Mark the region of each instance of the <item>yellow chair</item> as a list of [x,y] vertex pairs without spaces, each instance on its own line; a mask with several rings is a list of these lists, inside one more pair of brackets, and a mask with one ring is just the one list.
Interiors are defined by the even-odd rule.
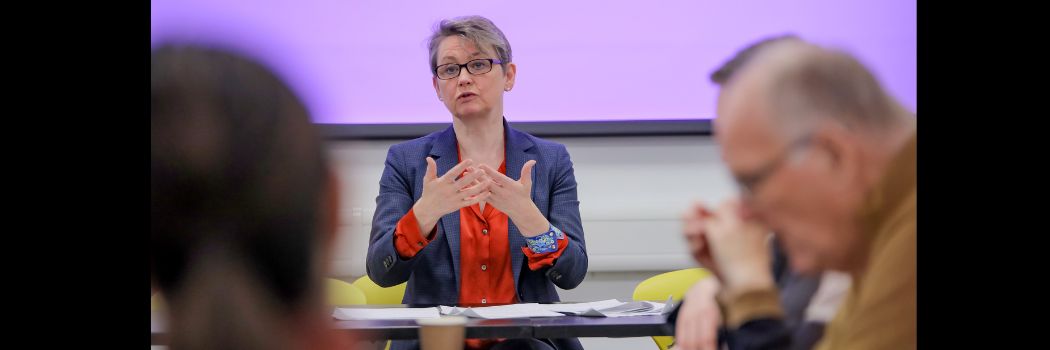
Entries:
[[407,286],[407,282],[392,287],[386,288],[380,286],[376,284],[366,275],[354,280],[353,285],[363,292],[369,305],[384,305],[401,304]]
[[[633,299],[637,301],[642,300],[666,302],[669,296],[675,301],[680,301],[684,295],[694,284],[702,279],[710,277],[711,272],[703,268],[689,268],[660,274],[647,279],[638,284],[633,293]],[[669,336],[653,336],[653,340],[661,350],[667,350],[673,342],[673,337]]]
[[[363,292],[368,305],[386,305],[401,304],[407,286],[407,282],[387,288],[382,287],[373,282],[367,275],[354,280],[353,285]],[[387,340],[385,350],[389,350],[391,343]]]
[[367,299],[365,295],[360,289],[349,283],[344,281],[332,278],[327,278],[327,296],[329,305],[361,305],[366,304]]

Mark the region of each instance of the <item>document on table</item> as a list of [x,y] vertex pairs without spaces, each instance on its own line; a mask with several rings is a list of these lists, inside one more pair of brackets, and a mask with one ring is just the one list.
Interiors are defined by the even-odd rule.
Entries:
[[647,301],[640,301],[624,302],[614,299],[582,303],[541,304],[535,303],[516,304],[486,307],[466,307],[440,306],[439,310],[442,315],[457,315],[478,318],[493,319],[539,317],[556,317],[568,315],[573,315],[599,317],[614,317],[667,314],[673,309],[673,303],[670,297],[666,303],[662,303]]
[[572,313],[581,316],[604,317],[613,317],[636,316],[669,314],[673,309],[673,303],[670,298],[666,303],[653,302],[649,301],[632,301],[609,307],[597,308],[591,308],[580,312]]
[[527,303],[523,304],[515,304],[485,307],[464,307],[439,306],[442,315],[457,315],[477,318],[494,319],[517,318],[540,317],[557,317],[566,316],[564,314],[549,310],[548,305],[533,303]]
[[441,316],[437,307],[429,307],[427,308],[336,308],[333,313],[333,317],[340,320],[391,320],[408,319],[431,318],[437,318]]

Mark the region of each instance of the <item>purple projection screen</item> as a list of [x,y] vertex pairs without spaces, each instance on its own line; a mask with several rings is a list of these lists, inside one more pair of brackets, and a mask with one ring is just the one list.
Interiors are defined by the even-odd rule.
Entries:
[[792,32],[808,40],[850,51],[874,72],[884,86],[906,107],[916,112],[916,0],[849,1],[833,0],[671,0],[667,1],[537,0],[528,1],[274,0],[151,0],[151,46],[166,42],[199,43],[229,47],[249,55],[271,67],[296,90],[312,112],[315,123],[347,125],[378,124],[429,124],[450,122],[451,116],[438,99],[432,86],[425,41],[435,23],[444,18],[473,14],[486,16],[504,31],[512,46],[518,75],[514,90],[505,95],[505,115],[511,122],[559,122],[694,121],[714,118],[717,87],[708,81],[708,74],[740,48],[760,38]]

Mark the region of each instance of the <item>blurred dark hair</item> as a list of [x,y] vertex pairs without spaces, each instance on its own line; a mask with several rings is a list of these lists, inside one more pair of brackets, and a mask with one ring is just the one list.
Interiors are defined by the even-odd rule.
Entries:
[[320,138],[301,100],[276,76],[257,62],[221,50],[186,46],[162,46],[151,53],[150,121],[151,131],[150,196],[151,241],[150,254],[151,279],[156,282],[172,309],[171,348],[283,348],[279,327],[265,321],[290,317],[319,295],[321,278],[318,256],[323,243],[322,222],[328,178],[326,158]]

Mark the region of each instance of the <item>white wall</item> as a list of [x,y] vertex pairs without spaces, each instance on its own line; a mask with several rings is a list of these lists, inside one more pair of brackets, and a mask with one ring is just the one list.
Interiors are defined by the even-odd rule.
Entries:
[[[583,301],[613,298],[629,300],[636,284],[658,273],[695,266],[688,254],[681,234],[680,213],[695,199],[713,204],[733,193],[734,187],[726,169],[720,162],[718,147],[709,136],[664,136],[660,137],[621,137],[555,138],[551,140],[565,144],[574,163],[583,224],[590,262],[588,275],[580,286],[572,290],[558,292],[565,301]],[[387,149],[397,141],[332,141],[329,149],[342,179],[343,220],[339,247],[335,260],[335,277],[350,280],[366,274],[364,265],[372,215]],[[612,344],[620,344],[613,348],[656,348],[648,338],[613,339],[583,339],[585,347],[611,349]]]
[[[710,137],[694,136],[666,136],[662,137],[624,137],[558,138],[553,140],[566,145],[574,163],[584,229],[590,260],[589,270],[593,272],[644,271],[665,271],[693,266],[681,237],[678,215],[695,199],[714,203],[732,193],[733,187],[727,171],[720,161],[717,146]],[[387,149],[397,141],[335,141],[330,143],[330,151],[342,180],[343,220],[335,272],[340,278],[365,275],[364,263],[375,199]]]

